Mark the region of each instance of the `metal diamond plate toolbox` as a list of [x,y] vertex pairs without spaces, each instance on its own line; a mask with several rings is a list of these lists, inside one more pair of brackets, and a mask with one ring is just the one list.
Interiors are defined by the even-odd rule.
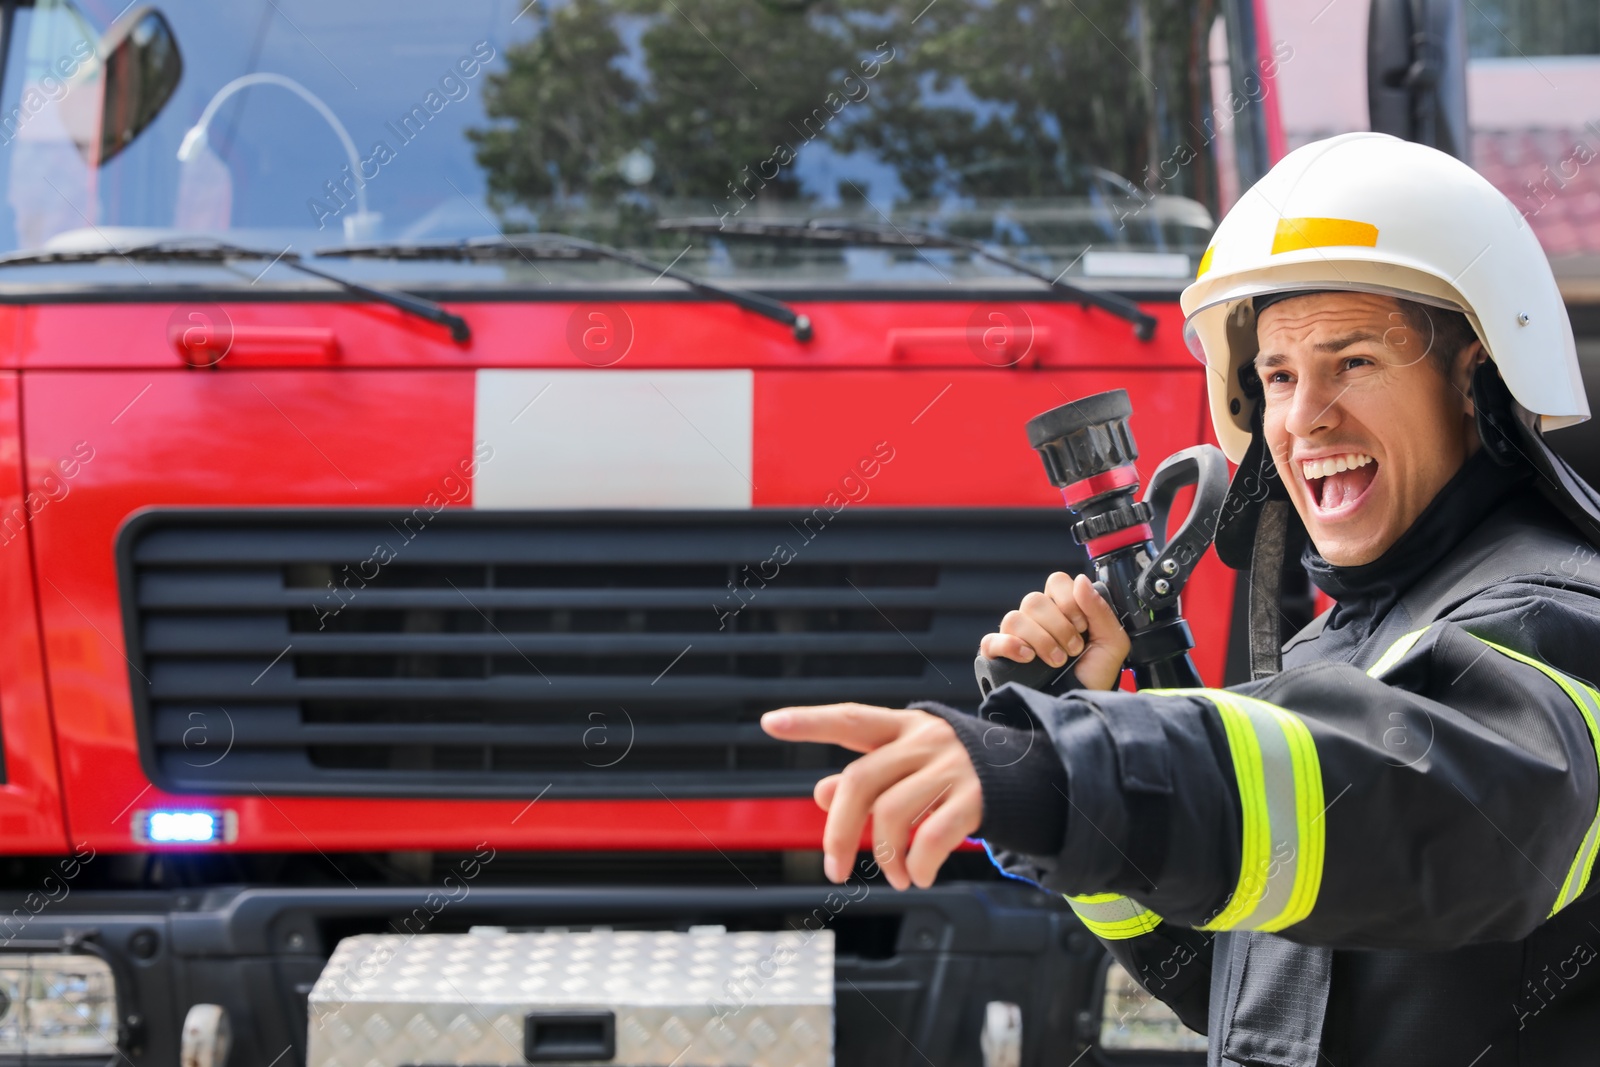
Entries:
[[[439,935],[360,935],[341,940],[309,996],[309,1066],[314,1067],[404,1067],[421,1064],[506,1065],[527,1063],[529,1013],[536,1013],[535,1042],[549,1029],[553,1043],[539,1046],[538,1063],[609,1063],[631,1067],[831,1067],[833,1060],[833,936],[831,931],[718,932],[616,932]],[[615,1052],[608,1058],[585,1045],[603,1029],[598,1022],[564,1030],[558,1015],[605,1021]]]

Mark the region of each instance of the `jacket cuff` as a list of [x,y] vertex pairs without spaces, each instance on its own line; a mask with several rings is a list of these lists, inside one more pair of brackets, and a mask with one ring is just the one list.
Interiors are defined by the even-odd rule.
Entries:
[[1067,775],[1051,740],[1030,716],[976,715],[933,702],[918,702],[909,706],[936,715],[949,723],[964,746],[979,777],[983,801],[982,824],[976,834],[994,847],[1013,852],[1055,854],[1062,848],[1067,828]]
[[1061,763],[1066,785],[1056,799],[1066,830],[1057,848],[1039,848],[1037,840],[1020,847],[1008,843],[994,858],[1004,872],[1034,881],[1051,890],[1077,896],[1115,889],[1125,893],[1153,884],[1166,860],[1168,803],[1172,788],[1171,771],[1159,717],[1150,698],[1133,693],[1095,691],[1092,701],[1084,696],[1053,697],[1012,684],[998,688],[979,710],[983,719],[1030,720],[1039,726],[1035,747],[1048,747]]

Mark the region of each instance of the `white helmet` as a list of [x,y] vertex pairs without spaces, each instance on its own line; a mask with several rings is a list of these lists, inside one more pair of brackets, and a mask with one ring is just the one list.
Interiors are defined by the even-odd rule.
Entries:
[[1230,459],[1239,463],[1251,441],[1252,401],[1238,373],[1257,353],[1252,297],[1296,290],[1338,290],[1385,294],[1465,313],[1514,400],[1547,431],[1583,421],[1589,416],[1571,325],[1546,256],[1517,207],[1468,165],[1438,150],[1378,133],[1352,133],[1310,143],[1288,154],[1229,211],[1200,262],[1198,277],[1180,296],[1190,348],[1206,363],[1211,415],[1219,442]]

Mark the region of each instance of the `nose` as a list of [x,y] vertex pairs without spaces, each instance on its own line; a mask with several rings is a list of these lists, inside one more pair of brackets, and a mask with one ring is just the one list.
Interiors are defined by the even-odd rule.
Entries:
[[1285,417],[1284,428],[1289,434],[1302,439],[1309,439],[1338,425],[1342,418],[1341,400],[1347,388],[1334,381],[1305,376],[1296,386]]

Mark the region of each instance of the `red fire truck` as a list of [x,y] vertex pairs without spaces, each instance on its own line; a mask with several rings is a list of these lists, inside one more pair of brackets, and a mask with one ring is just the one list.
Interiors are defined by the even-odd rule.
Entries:
[[[1247,0],[682,0],[236,1],[6,0],[0,4],[0,728],[5,889],[0,904],[0,1062],[172,1064],[192,1006],[219,1004],[231,1025],[235,1067],[304,1060],[307,992],[344,936],[559,928],[785,930],[820,915],[837,938],[836,1056],[843,1065],[1111,1062],[1204,1046],[1136,993],[1060,903],[963,852],[930,890],[898,894],[871,878],[844,892],[822,880],[812,783],[847,754],[768,741],[758,713],[792,702],[977,702],[970,665],[979,637],[1051,570],[1084,565],[1066,514],[1021,431],[1032,414],[1093,391],[1128,389],[1143,470],[1208,436],[1202,370],[1185,349],[1176,301],[1223,209],[1282,152],[1273,76],[1291,58]],[[1226,679],[1235,576],[1208,558],[1184,598],[1206,681]],[[985,1031],[993,1002],[1020,1010],[1020,1038]]]

